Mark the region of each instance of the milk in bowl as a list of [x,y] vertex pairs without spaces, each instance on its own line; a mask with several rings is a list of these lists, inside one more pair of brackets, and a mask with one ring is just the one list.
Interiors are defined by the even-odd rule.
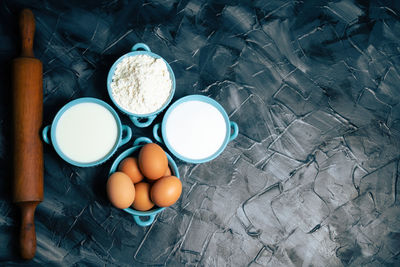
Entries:
[[63,113],[58,122],[56,129],[56,141],[61,151],[69,158],[75,161],[83,163],[90,163],[101,159],[107,155],[113,148],[116,144],[118,135],[118,127],[115,119],[111,112],[102,106],[96,103],[80,103],[70,108]]
[[[217,157],[225,148],[228,143],[237,137],[239,131],[238,126],[235,122],[230,121],[226,112],[220,104],[214,100],[208,97],[200,95],[190,95],[179,99],[170,106],[165,114],[161,124],[154,125],[153,130],[153,135],[156,140],[161,143],[165,143],[170,152],[180,159],[190,163],[202,163],[207,162]],[[161,136],[157,133],[161,127]]]
[[[102,101],[94,98],[82,98],[73,101],[64,106],[57,114],[51,127],[51,142],[57,152],[63,159],[72,164],[83,167],[93,166],[101,163],[110,157],[119,146],[127,142],[131,136],[131,129],[121,123],[116,113],[109,105]],[[46,126],[43,132],[43,140],[50,143],[47,133],[49,126]],[[122,132],[125,132],[125,137],[122,138]]]
[[202,101],[192,100],[190,101],[184,102],[171,111],[165,123],[165,133],[170,145],[176,152],[184,157],[196,160],[207,158],[216,153],[223,144],[226,137],[229,127],[226,123],[224,118],[220,111],[212,105]]

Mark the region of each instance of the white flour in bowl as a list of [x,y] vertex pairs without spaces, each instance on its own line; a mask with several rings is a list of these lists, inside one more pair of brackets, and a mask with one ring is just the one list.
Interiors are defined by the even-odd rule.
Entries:
[[172,83],[166,63],[161,59],[157,59],[147,55],[138,55],[124,58],[116,67],[111,84],[112,94],[115,101],[125,110],[135,114],[148,114],[156,111],[164,105],[170,95],[172,87]]

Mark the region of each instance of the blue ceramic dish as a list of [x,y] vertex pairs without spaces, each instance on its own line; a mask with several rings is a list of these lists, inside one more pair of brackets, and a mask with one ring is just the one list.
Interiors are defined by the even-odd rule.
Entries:
[[[44,127],[42,134],[43,139],[47,144],[51,144],[62,159],[63,158],[66,162],[79,167],[90,167],[98,165],[104,162],[110,158],[115,152],[119,147],[125,144],[131,139],[132,133],[131,128],[126,125],[122,125],[117,113],[112,107],[103,101],[98,99],[89,97],[85,97],[74,100],[68,103],[59,110],[54,119],[51,125]],[[104,107],[111,112],[115,119],[117,124],[118,130],[118,134],[117,141],[112,150],[103,158],[97,161],[89,163],[83,163],[75,161],[66,156],[62,151],[59,146],[56,139],[56,130],[58,122],[62,115],[71,107],[82,103],[95,103],[100,105]],[[50,139],[48,133],[50,130]],[[125,133],[123,138],[123,132]]]
[[[154,208],[148,211],[138,211],[131,208],[127,208],[123,210],[132,215],[135,222],[140,226],[145,227],[153,223],[156,215],[166,208]],[[151,139],[144,137],[139,137],[133,142],[133,147],[128,149],[120,154],[115,160],[112,165],[109,174],[109,176],[116,171],[120,162],[124,159],[129,156],[137,156],[140,149],[143,145],[148,143],[152,143]],[[173,175],[180,179],[179,172],[176,164],[170,155],[166,153],[167,155],[169,166]],[[148,220],[142,220],[141,217],[148,217]]]
[[[178,158],[189,163],[196,163],[194,164],[202,163],[210,161],[214,159],[223,152],[226,147],[228,143],[236,138],[239,132],[238,125],[234,122],[230,121],[228,116],[226,112],[222,106],[216,101],[208,97],[201,95],[191,95],[181,98],[175,102],[170,106],[165,114],[161,124],[154,125],[153,130],[153,135],[156,140],[161,143],[164,143],[172,154]],[[179,105],[188,101],[201,101],[210,104],[216,108],[222,115],[224,119],[226,126],[227,131],[226,136],[221,147],[212,155],[206,158],[200,159],[191,159],[183,156],[176,152],[169,142],[166,138],[166,122],[171,112]],[[158,133],[161,126],[161,138]]]
[[[149,126],[160,112],[162,112],[165,108],[171,101],[173,97],[175,90],[175,76],[173,71],[169,64],[161,57],[156,54],[151,52],[150,48],[145,44],[141,43],[137,43],[132,47],[131,52],[128,53],[119,58],[112,66],[108,74],[107,81],[107,85],[108,93],[110,97],[113,102],[123,113],[127,114],[132,121],[134,125],[141,128]],[[172,83],[171,93],[169,97],[162,107],[154,112],[146,114],[135,114],[128,111],[122,107],[117,103],[113,97],[112,92],[111,83],[117,66],[124,58],[138,55],[147,55],[157,59],[161,59],[165,62],[169,72]],[[139,51],[139,49],[143,49],[143,51]]]

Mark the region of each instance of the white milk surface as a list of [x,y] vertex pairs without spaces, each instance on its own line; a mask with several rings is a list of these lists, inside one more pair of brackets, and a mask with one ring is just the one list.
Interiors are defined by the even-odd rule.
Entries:
[[173,109],[166,120],[165,129],[166,138],[175,151],[182,156],[194,160],[199,160],[204,159],[214,154],[222,146],[228,131],[225,120],[220,111],[212,105],[205,102],[192,100],[194,101],[190,101],[184,102]]
[[116,143],[118,135],[118,128],[116,120],[110,111],[101,105],[94,103],[81,103],[71,107],[62,114],[56,127],[56,141],[61,151],[70,159],[82,163],[90,163],[104,158],[113,148]]

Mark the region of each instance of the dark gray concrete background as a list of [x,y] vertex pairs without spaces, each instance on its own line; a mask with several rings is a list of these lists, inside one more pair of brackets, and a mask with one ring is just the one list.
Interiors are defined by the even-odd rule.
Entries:
[[[0,130],[0,265],[87,266],[295,266],[400,266],[399,156],[400,152],[400,5],[398,1],[203,1],[197,0],[175,1],[14,1],[0,1]],[[175,73],[177,83],[175,99],[194,93],[206,95],[220,102],[232,120],[239,124],[240,134],[217,159],[207,164],[193,165],[178,162],[183,182],[183,193],[179,202],[159,215],[152,226],[143,229],[134,223],[130,215],[111,206],[105,195],[107,173],[112,161],[95,168],[76,168],[62,161],[50,146],[45,146],[45,200],[37,207],[36,220],[38,245],[36,257],[30,262],[21,262],[17,256],[18,212],[11,202],[10,185],[10,61],[19,54],[16,18],[21,7],[31,7],[36,17],[35,54],[44,64],[44,125],[49,124],[56,113],[65,103],[82,96],[96,97],[111,103],[106,92],[106,75],[113,62],[138,42],[144,42],[169,62]],[[150,129],[137,129],[132,125],[134,136],[151,136]],[[120,113],[122,120],[129,124],[128,118]],[[131,142],[118,151],[131,147]]]

